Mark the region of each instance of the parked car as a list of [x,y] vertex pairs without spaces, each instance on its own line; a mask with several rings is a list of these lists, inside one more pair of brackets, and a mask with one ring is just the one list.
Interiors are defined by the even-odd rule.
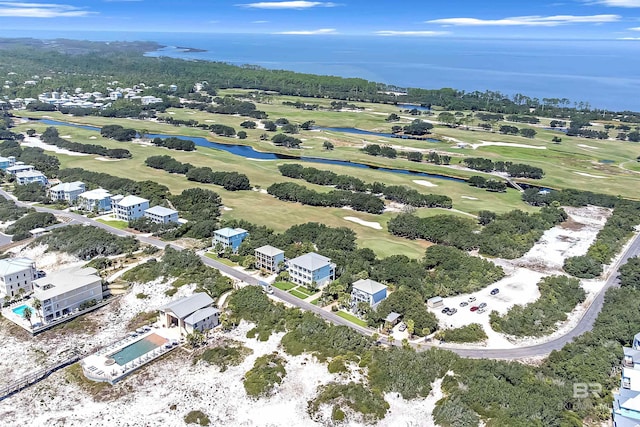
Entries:
[[462,301],[459,305],[460,307],[464,307],[468,306],[469,303],[465,301]]
[[443,314],[447,314],[450,310],[450,308],[446,307],[441,311]]
[[401,332],[403,332],[407,329],[407,325],[403,323],[402,322],[399,326],[398,330]]
[[492,295],[495,295],[499,293],[499,289],[498,288],[494,288],[494,289],[490,291],[491,296]]
[[476,313],[481,314],[487,311],[483,308],[484,309],[480,309],[476,311],[478,312]]
[[446,314],[450,316],[455,315],[453,314],[457,313],[457,309],[453,308],[449,310]]
[[476,298],[472,296],[473,297],[469,297],[468,300],[469,303],[476,301]]
[[485,308],[487,305],[486,303],[482,303],[477,306],[481,309]]
[[479,310],[479,307],[477,306],[472,306],[470,309],[471,312],[474,312]]

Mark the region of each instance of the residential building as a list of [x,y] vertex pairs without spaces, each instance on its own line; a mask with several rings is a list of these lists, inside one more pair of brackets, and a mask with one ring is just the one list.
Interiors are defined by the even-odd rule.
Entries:
[[248,231],[240,228],[227,228],[229,227],[217,230],[214,232],[213,243],[214,248],[219,242],[224,248],[231,247],[234,253],[237,252],[238,249],[243,240],[248,236]]
[[35,170],[35,167],[31,165],[25,164],[22,162],[16,162],[14,165],[6,168],[6,172],[10,174],[15,174],[19,172],[31,171]]
[[219,310],[213,307],[213,299],[205,293],[196,293],[190,296],[182,298],[172,302],[164,306],[159,309],[159,320],[161,325],[167,328],[176,327],[180,328],[181,334],[186,335],[191,333],[196,330],[202,332],[206,330],[211,329],[219,325]]
[[100,188],[88,191],[87,191],[78,195],[77,200],[77,206],[81,209],[87,211],[94,211],[103,212],[111,210],[111,194],[107,190]]
[[427,306],[430,308],[436,308],[440,307],[444,305],[443,298],[439,296],[434,296],[436,297],[429,298],[427,301]]
[[322,286],[335,279],[335,271],[336,265],[331,263],[331,259],[312,252],[287,261],[287,268],[290,275],[290,279],[293,283],[307,285],[315,282],[318,286]]
[[144,211],[144,217],[149,218],[152,222],[160,224],[177,223],[179,218],[178,211],[160,206],[155,206],[150,208],[149,208]]
[[111,210],[115,210],[115,206],[126,196],[119,194],[111,197]]
[[32,282],[38,277],[35,263],[32,259],[21,257],[23,258],[8,258],[0,260],[0,296],[4,297],[7,296],[11,298],[18,296],[20,293],[20,289],[24,289],[22,293],[27,294],[32,291]]
[[11,156],[7,157],[0,157],[0,169],[5,170],[6,170],[10,167],[15,165],[15,157]]
[[279,265],[285,261],[284,251],[272,246],[267,245],[259,248],[255,249],[255,258],[256,260],[255,265],[257,269],[264,269],[270,272],[277,272],[279,269]]
[[613,400],[613,423],[614,427],[635,427],[640,425],[640,333],[635,335],[632,346],[623,348],[624,355],[622,365],[621,385],[617,393],[614,393]]
[[115,204],[113,211],[116,218],[123,221],[130,221],[142,217],[144,213],[149,207],[149,200],[136,196],[131,195],[123,198]]
[[142,96],[140,98],[142,105],[148,105],[158,103],[162,103],[164,99],[153,96]]
[[41,185],[47,185],[47,177],[42,173],[38,171],[34,170],[24,171],[15,173],[16,183],[19,185],[25,185],[33,183],[38,183]]
[[367,304],[371,307],[375,307],[379,303],[387,297],[387,286],[370,279],[362,279],[352,283],[351,302],[351,306],[354,310],[361,301]]
[[88,267],[75,267],[51,273],[44,277],[33,281],[34,297],[40,300],[42,304],[42,317],[45,322],[51,322],[81,309],[84,304],[92,305],[103,300],[102,279],[96,273],[96,269]]
[[84,183],[79,181],[67,183],[61,183],[52,187],[48,189],[49,198],[53,201],[65,201],[69,203],[73,203],[77,199],[80,194],[84,193],[86,189]]

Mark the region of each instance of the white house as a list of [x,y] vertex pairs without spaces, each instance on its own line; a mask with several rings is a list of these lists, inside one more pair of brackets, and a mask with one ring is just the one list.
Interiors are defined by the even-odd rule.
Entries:
[[81,210],[91,211],[96,210],[100,212],[103,212],[111,210],[111,194],[107,190],[100,188],[84,192],[78,195],[77,200],[77,205]]
[[25,294],[32,292],[32,283],[37,277],[37,272],[35,262],[28,258],[9,258],[0,260],[0,296],[4,297],[7,296],[12,298],[19,295],[19,290],[23,289]]
[[142,96],[140,98],[142,105],[148,105],[152,104],[159,103],[163,102],[162,98],[160,98],[153,96]]
[[49,198],[53,201],[66,201],[72,203],[77,199],[80,194],[84,193],[86,189],[84,183],[79,181],[67,183],[61,183],[52,187],[48,189]]
[[279,264],[285,260],[284,251],[270,245],[266,245],[259,248],[255,249],[255,256],[256,260],[255,265],[257,269],[264,269],[270,272],[277,272]]
[[6,172],[10,174],[15,174],[19,172],[31,171],[35,170],[35,167],[31,165],[25,164],[21,162],[17,162],[12,166],[10,166],[6,168]]
[[19,185],[25,185],[33,183],[38,183],[41,185],[46,185],[48,181],[46,176],[42,173],[38,171],[35,170],[25,171],[15,173],[16,183]]
[[77,267],[50,273],[45,277],[33,281],[34,297],[42,301],[42,316],[45,322],[50,322],[82,308],[85,303],[93,305],[103,300],[102,279],[96,274],[96,269],[88,267]]
[[196,330],[202,332],[208,329],[211,329],[219,325],[219,310],[213,307],[213,299],[205,293],[196,293],[188,297],[183,297],[164,306],[159,309],[159,320],[161,325],[167,328],[178,327],[183,335],[189,334]]
[[115,217],[120,220],[129,222],[134,219],[141,218],[149,207],[149,200],[136,196],[131,195],[125,197],[116,203],[113,209]]
[[178,221],[178,211],[160,206],[155,206],[150,208],[149,208],[144,211],[144,217],[149,218],[152,222],[160,224],[177,223]]
[[315,282],[318,286],[322,286],[335,279],[335,271],[336,265],[331,263],[331,259],[323,256],[316,253],[312,252],[287,261],[287,268],[290,275],[290,279],[293,283],[307,285]]

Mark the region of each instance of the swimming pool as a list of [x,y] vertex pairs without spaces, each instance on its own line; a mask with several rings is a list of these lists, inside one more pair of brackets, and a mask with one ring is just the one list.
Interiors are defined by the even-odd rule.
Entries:
[[14,313],[20,317],[22,318],[26,309],[29,308],[33,315],[35,313],[34,309],[28,305],[22,305],[12,309],[13,313]]
[[122,366],[139,357],[155,349],[168,342],[166,339],[156,334],[152,334],[127,346],[110,356],[118,365]]

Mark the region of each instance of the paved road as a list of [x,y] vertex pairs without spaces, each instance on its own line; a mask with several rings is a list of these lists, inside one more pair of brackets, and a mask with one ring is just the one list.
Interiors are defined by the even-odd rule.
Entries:
[[[450,348],[445,345],[435,347],[448,349],[463,357],[471,358],[520,359],[547,355],[554,350],[558,350],[578,336],[592,329],[595,321],[603,305],[606,290],[619,285],[618,276],[618,268],[626,262],[629,258],[640,254],[640,234],[635,236],[633,240],[619,260],[613,267],[606,283],[578,323],[572,330],[560,337],[541,344],[524,347],[506,349]],[[67,216],[73,220],[68,224],[76,224],[81,223],[98,227],[118,236],[133,236],[141,242],[161,248],[169,246],[177,250],[186,249],[178,245],[169,243],[156,238],[117,229],[78,214],[42,207],[33,207],[38,211]],[[273,295],[281,300],[305,310],[313,312],[336,325],[345,325],[364,335],[372,335],[375,331],[354,324],[331,312],[301,300],[287,292],[274,288]],[[205,256],[201,254],[201,259],[205,264],[218,270],[236,279],[252,285],[259,285],[258,280],[252,276]],[[0,189],[0,196],[13,200],[8,193]],[[419,349],[426,349],[434,346],[425,344],[419,346],[413,345]],[[30,206],[24,202],[15,201],[18,206]]]

